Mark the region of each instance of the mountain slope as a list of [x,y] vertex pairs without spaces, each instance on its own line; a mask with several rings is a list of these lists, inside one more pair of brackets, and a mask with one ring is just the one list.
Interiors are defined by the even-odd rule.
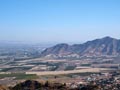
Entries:
[[71,56],[86,56],[87,54],[87,56],[91,55],[89,56],[94,55],[120,55],[120,40],[109,37],[105,37],[101,39],[98,39],[86,42],[87,43],[79,44],[70,45],[66,44],[58,44],[52,47],[45,49],[41,54],[42,57],[49,56],[53,56],[57,57],[60,56],[58,57]]

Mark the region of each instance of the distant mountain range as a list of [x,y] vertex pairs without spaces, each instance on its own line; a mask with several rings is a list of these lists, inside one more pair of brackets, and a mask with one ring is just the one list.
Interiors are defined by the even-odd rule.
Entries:
[[92,40],[93,41],[87,41],[86,43],[80,44],[69,45],[64,43],[55,45],[55,46],[45,49],[41,54],[41,57],[73,57],[88,56],[95,56],[110,55],[120,55],[120,40],[114,38],[108,37],[104,37],[104,38]]

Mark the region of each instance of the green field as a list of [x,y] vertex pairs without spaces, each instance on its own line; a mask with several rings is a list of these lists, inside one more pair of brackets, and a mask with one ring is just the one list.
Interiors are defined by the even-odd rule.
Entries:
[[1,78],[10,77],[16,77],[17,81],[19,79],[27,79],[25,80],[30,79],[37,79],[39,77],[37,75],[33,74],[26,74],[22,73],[18,73],[16,74],[0,74],[0,80]]

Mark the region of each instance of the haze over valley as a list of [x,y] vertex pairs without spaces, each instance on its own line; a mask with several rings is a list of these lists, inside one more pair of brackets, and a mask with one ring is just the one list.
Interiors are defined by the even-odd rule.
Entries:
[[0,90],[120,90],[120,0],[0,0]]

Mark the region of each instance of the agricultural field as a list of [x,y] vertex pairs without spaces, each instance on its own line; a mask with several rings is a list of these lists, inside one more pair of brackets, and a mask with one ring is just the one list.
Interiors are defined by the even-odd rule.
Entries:
[[18,73],[14,74],[16,73],[12,74],[0,74],[0,79],[8,77],[9,78],[10,77],[14,77],[16,80],[21,79],[27,79],[25,80],[30,79],[37,79],[39,77],[35,74],[30,74]]

